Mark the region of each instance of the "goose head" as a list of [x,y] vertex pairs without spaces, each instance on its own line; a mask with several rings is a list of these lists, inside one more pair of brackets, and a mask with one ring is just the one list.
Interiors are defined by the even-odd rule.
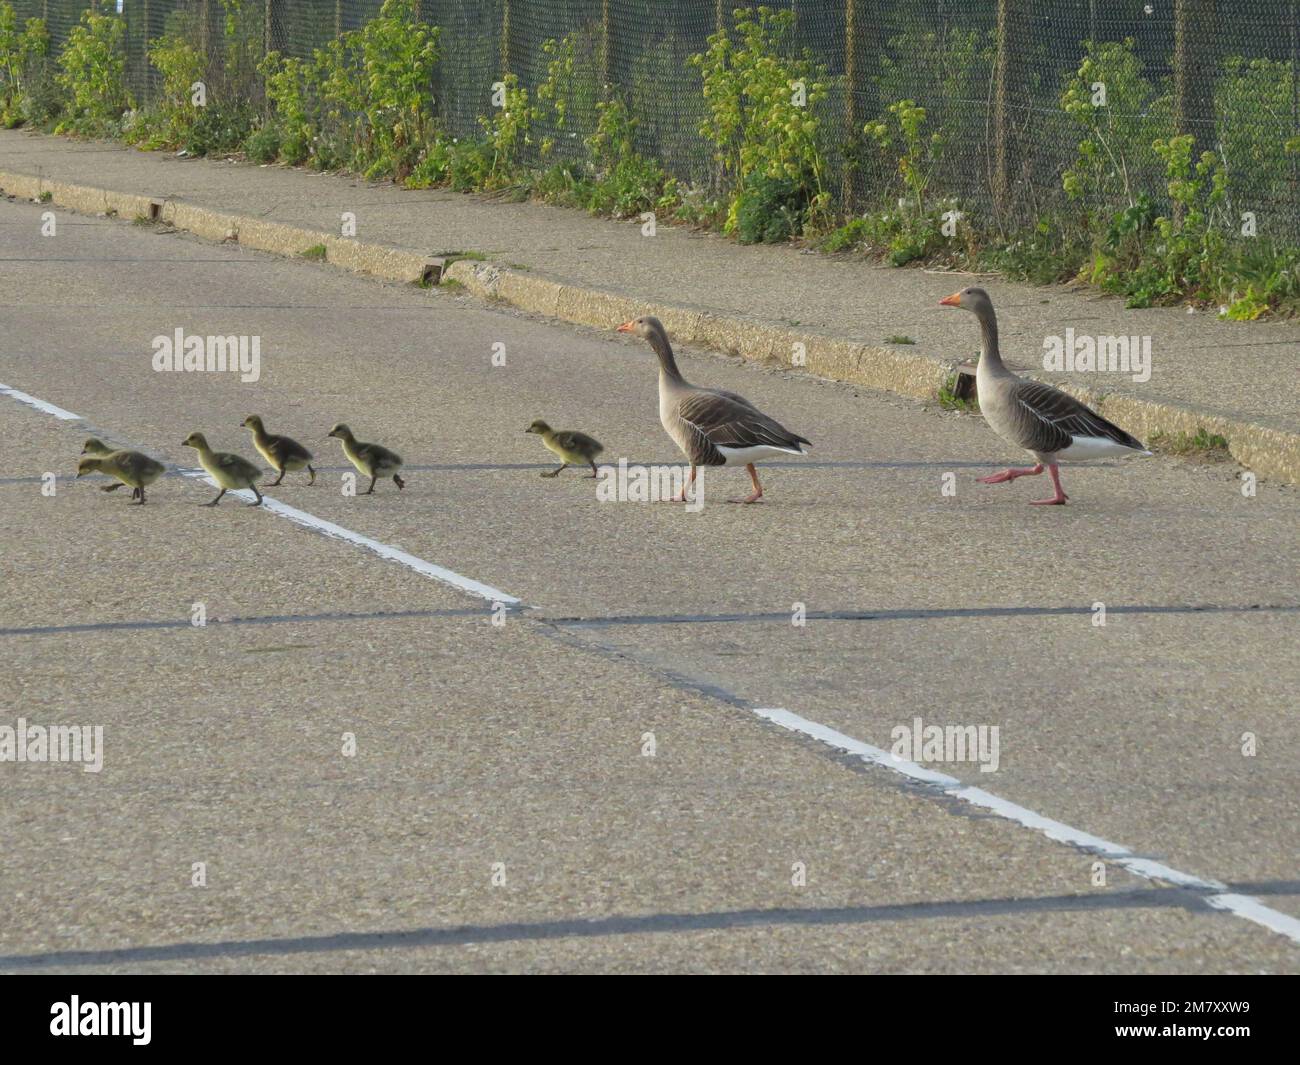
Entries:
[[940,305],[955,307],[972,312],[980,319],[993,314],[992,300],[984,289],[972,286],[954,293],[940,300]]
[[100,440],[96,438],[89,438],[84,442],[81,455],[105,455],[109,453],[114,449],[105,444]]
[[241,426],[249,429],[256,433],[261,433],[265,431],[262,419],[257,415],[250,415],[241,422]]
[[190,433],[182,443],[182,446],[192,447],[201,450],[208,450],[208,444],[203,433],[196,431]]
[[79,459],[77,474],[78,478],[86,474],[91,473],[100,472],[103,460],[102,457],[96,457],[92,456]]
[[328,436],[346,440],[354,439],[353,432],[347,424],[343,423],[336,423],[327,434]]
[[524,432],[527,433],[542,435],[551,431],[550,425],[543,420],[536,418]]
[[658,337],[667,340],[666,331],[659,319],[653,316],[643,316],[625,322],[618,326],[616,332],[633,334],[647,340]]

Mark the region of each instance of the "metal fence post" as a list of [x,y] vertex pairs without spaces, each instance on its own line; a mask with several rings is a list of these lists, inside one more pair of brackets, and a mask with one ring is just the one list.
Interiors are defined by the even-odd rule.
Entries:
[[503,0],[503,10],[500,47],[502,75],[506,75],[511,72],[510,39],[510,19],[511,7],[510,0]]
[[846,155],[842,172],[841,203],[845,214],[852,212],[855,200],[854,185],[855,160],[851,157],[855,146],[861,145],[864,119],[858,102],[863,68],[860,39],[865,29],[863,0],[845,0],[845,132]]
[[1030,42],[1028,30],[1032,0],[998,0],[996,19],[997,48],[994,68],[992,194],[995,211],[1001,216],[1007,215],[1021,160],[1021,131],[1017,126],[1015,112],[1018,105],[1023,103],[1025,60]]
[[1215,126],[1214,88],[1218,59],[1215,44],[1215,0],[1174,0],[1174,119],[1176,133],[1193,135],[1193,160],[1216,143]]

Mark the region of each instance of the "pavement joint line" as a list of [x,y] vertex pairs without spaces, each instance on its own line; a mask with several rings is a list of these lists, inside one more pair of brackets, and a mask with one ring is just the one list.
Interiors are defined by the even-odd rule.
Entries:
[[[1300,920],[1272,909],[1253,897],[1228,891],[1225,885],[1176,870],[1170,866],[1138,855],[1130,849],[1059,822],[980,789],[963,785],[955,778],[926,769],[784,709],[760,708],[721,687],[660,670],[660,674],[706,694],[711,694],[770,723],[812,739],[826,747],[856,756],[862,762],[885,767],[915,783],[928,784],[930,792],[959,800],[1075,848],[1110,860],[1137,876],[1159,883],[1169,883],[1203,893],[1205,905],[1263,927],[1300,945]],[[262,508],[319,532],[361,546],[383,557],[493,602],[520,604],[520,600],[495,589],[266,496]],[[0,393],[59,419],[86,422],[81,417],[30,395],[0,384]],[[613,648],[587,643],[589,647],[636,663],[637,659]],[[204,471],[194,470],[187,474],[214,484]],[[563,630],[551,623],[540,628],[558,635]],[[229,493],[249,499],[253,498],[247,489]]]
[[[1088,615],[1094,612],[1092,606],[1050,606],[890,609],[863,611],[808,611],[805,615],[806,621],[876,621],[1039,616],[1069,616]],[[755,623],[778,622],[789,625],[792,614],[788,611],[745,613],[656,615],[620,615],[584,617],[544,617],[549,623],[570,628],[605,628],[659,625]],[[1285,613],[1300,612],[1300,604],[1136,604],[1108,605],[1108,613],[1138,615],[1155,614],[1220,613]]]
[[204,625],[197,626],[189,619],[145,619],[38,626],[0,628],[0,637],[54,635],[80,633],[142,630],[199,629],[216,627],[386,620],[431,619],[493,616],[491,609],[482,606],[444,609],[354,612],[339,611],[307,614],[254,615],[207,619]]
[[1031,914],[1146,909],[1195,909],[1196,899],[1183,892],[1144,888],[1087,895],[1036,896],[856,906],[758,909],[621,915],[485,925],[463,925],[384,931],[330,933],[306,936],[210,942],[178,942],[154,946],[56,951],[0,956],[0,970],[199,960],[203,959],[460,946],[479,944],[650,934],[665,934],[788,926],[856,925],[927,919],[1018,916]]
[[[275,204],[260,216],[210,208],[173,196],[148,196],[49,180],[45,175],[0,170],[0,190],[4,195],[34,201],[48,191],[51,205],[77,213],[95,215],[115,210],[120,221],[158,205],[158,222],[208,240],[234,239],[244,247],[295,260],[304,248],[322,243],[330,250],[324,264],[403,283],[421,281],[433,269],[438,281],[457,280],[468,294],[483,301],[498,300],[522,310],[580,325],[606,329],[625,319],[651,313],[661,318],[682,344],[735,353],[755,364],[773,360],[787,366],[794,343],[804,346],[804,369],[813,376],[931,402],[961,360],[903,351],[860,340],[717,311],[703,305],[647,300],[547,275],[544,271],[520,271],[494,262],[431,256],[412,248],[336,236],[333,232],[267,218]],[[1107,412],[1141,437],[1205,431],[1226,437],[1233,459],[1262,476],[1300,483],[1300,433],[1223,412],[1203,410],[1193,405],[1114,391],[1104,396]],[[1062,389],[1087,404],[1097,405],[1103,397],[1090,388],[1065,385]]]
[[[805,462],[779,461],[765,462],[764,467],[789,468],[828,468],[883,469],[927,468],[949,469],[961,467],[984,468],[997,463],[922,461],[842,461]],[[531,463],[461,463],[405,464],[402,469],[412,472],[482,472],[528,470],[549,470],[555,467],[555,462]],[[45,478],[41,476],[20,476],[16,477],[0,477],[0,484],[44,483]],[[352,466],[315,465],[318,474],[353,472]],[[164,473],[166,477],[187,476],[186,471],[179,467],[171,467]],[[676,463],[633,462],[629,459],[628,466],[681,465]],[[76,481],[75,475],[64,475],[60,480]],[[123,448],[132,446],[123,442]],[[284,487],[296,487],[292,483]]]

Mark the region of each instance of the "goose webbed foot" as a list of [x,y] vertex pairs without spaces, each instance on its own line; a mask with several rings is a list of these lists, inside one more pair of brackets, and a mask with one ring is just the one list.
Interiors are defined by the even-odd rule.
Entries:
[[201,504],[201,506],[208,507],[213,507],[217,506],[227,490],[223,488],[213,500],[205,504]]
[[399,476],[400,475],[393,475],[393,479],[399,489],[399,490],[404,489],[405,485],[404,479]]
[[996,484],[1012,481],[1018,477],[1042,474],[1044,468],[1041,463],[1031,468],[1009,468],[999,473],[976,479],[979,483]]
[[596,465],[593,460],[590,464],[592,471],[590,477],[585,479],[598,479],[599,473]]
[[246,504],[246,506],[254,507],[263,505],[263,497],[256,485],[249,485],[250,488],[254,493],[256,497],[256,502]]
[[1050,465],[1049,470],[1055,491],[1055,495],[1051,498],[1031,501],[1031,505],[1064,505],[1069,498],[1064,492],[1060,482],[1059,471],[1057,465]]
[[313,486],[316,478],[316,472],[310,464],[306,467],[310,475],[308,486]]
[[568,466],[566,462],[555,469],[540,473],[541,478],[554,478]]

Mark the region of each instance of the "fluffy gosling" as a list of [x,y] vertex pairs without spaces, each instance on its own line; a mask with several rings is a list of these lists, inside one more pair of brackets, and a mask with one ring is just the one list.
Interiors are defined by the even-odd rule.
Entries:
[[201,465],[220,487],[220,491],[214,499],[202,506],[217,506],[227,490],[252,489],[257,501],[246,506],[257,506],[262,504],[263,498],[257,483],[262,473],[259,467],[236,454],[212,451],[203,434],[197,431],[191,433],[182,444],[197,450]]
[[[77,478],[89,473],[102,473],[113,477],[132,488],[132,501],[142,505],[146,504],[145,487],[158,479],[165,472],[165,467],[155,460],[137,451],[110,449],[83,457],[79,460]],[[114,484],[101,489],[108,492],[119,488],[120,484]]]
[[398,473],[403,464],[402,458],[392,451],[378,444],[358,442],[349,426],[338,422],[327,435],[340,439],[346,456],[358,471],[371,478],[369,487],[364,494],[373,494],[376,481],[379,476],[391,476],[399,489],[404,488],[405,483]]
[[251,430],[255,448],[278,473],[277,479],[262,486],[274,487],[280,484],[285,473],[305,469],[310,473],[309,486],[314,484],[316,474],[312,464],[313,454],[296,441],[286,436],[268,434],[260,416],[250,414],[240,425]]
[[592,469],[591,479],[598,477],[594,458],[605,449],[596,439],[582,432],[569,430],[559,431],[553,430],[544,420],[536,419],[524,432],[540,436],[545,447],[560,458],[561,464],[556,470],[540,473],[541,477],[554,478],[569,465],[588,466]]

